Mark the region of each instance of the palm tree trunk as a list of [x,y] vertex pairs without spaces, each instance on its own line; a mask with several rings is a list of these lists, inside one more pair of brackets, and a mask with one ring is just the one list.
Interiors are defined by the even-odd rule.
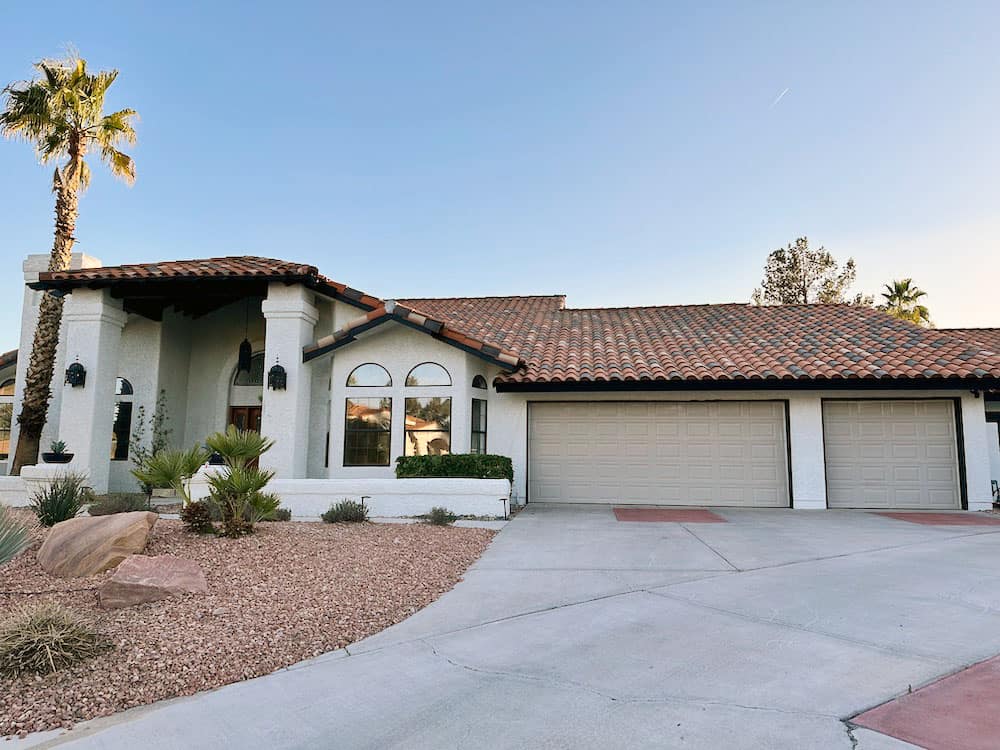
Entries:
[[[26,376],[21,411],[18,417],[19,429],[18,440],[10,471],[10,475],[19,475],[23,466],[37,464],[41,435],[47,420],[47,413],[51,392],[51,385],[62,318],[64,300],[43,292],[39,309],[30,358]],[[78,168],[68,175],[69,166],[55,174],[54,188],[56,195],[54,240],[48,271],[60,271],[68,269],[71,261],[75,227],[78,216]],[[75,154],[78,160],[83,155]]]

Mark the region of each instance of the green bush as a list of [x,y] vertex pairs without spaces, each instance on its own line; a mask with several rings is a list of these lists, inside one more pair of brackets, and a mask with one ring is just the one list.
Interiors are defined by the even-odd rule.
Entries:
[[93,496],[90,489],[85,486],[86,479],[82,474],[68,473],[54,478],[47,485],[33,494],[29,501],[30,506],[43,526],[50,527],[60,522],[73,518],[81,511],[82,507],[90,502]]
[[513,466],[510,457],[485,454],[449,454],[445,455],[405,456],[397,457],[396,470],[396,478],[433,477],[485,478],[504,479],[513,482]]
[[290,510],[286,508],[278,508],[268,516],[262,519],[263,521],[280,522],[290,522],[292,515]]
[[98,516],[129,512],[149,510],[148,498],[144,495],[133,493],[112,493],[107,495],[97,497],[88,507],[88,513],[92,516]]
[[210,533],[214,533],[215,529],[213,523],[212,506],[206,501],[201,500],[191,502],[181,508],[179,515],[181,520],[188,531],[201,534]]
[[28,529],[22,524],[18,522],[5,506],[0,505],[0,566],[12,559],[28,546]]
[[428,514],[424,517],[427,523],[438,526],[448,526],[458,519],[458,516],[452,511],[446,508],[438,506],[432,508]]
[[364,522],[368,520],[368,510],[366,506],[361,503],[351,500],[346,499],[330,506],[329,510],[322,514],[321,519],[327,523],[356,522]]
[[104,652],[110,647],[81,616],[58,604],[48,602],[15,611],[0,622],[0,676],[15,677],[25,674],[48,674]]

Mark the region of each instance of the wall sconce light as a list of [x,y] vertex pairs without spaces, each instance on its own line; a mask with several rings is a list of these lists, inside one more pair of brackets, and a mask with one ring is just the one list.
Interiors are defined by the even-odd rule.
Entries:
[[271,367],[268,373],[268,387],[272,390],[278,391],[287,389],[287,373],[284,367],[277,363]]
[[73,387],[84,387],[86,380],[86,371],[83,365],[77,361],[68,366],[65,375],[65,383]]

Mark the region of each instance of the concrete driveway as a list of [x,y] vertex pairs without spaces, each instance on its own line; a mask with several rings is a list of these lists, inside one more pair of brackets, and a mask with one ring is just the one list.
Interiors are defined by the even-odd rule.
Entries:
[[501,532],[486,553],[452,592],[405,622],[347,649],[260,679],[95,722],[54,742],[72,748],[260,747],[265,748],[770,748],[872,750],[910,746],[860,728],[850,732],[843,719],[1000,651],[1000,526],[924,526],[857,511],[718,511],[728,523],[618,523],[609,507],[531,505]]

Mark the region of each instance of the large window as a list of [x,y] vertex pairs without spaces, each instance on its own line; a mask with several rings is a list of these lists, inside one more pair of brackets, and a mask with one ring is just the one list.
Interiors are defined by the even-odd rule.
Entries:
[[449,386],[452,384],[450,376],[446,369],[437,363],[429,362],[425,362],[414,367],[407,376],[405,383],[406,386]]
[[428,398],[405,398],[405,430],[404,451],[406,456],[421,455],[440,455],[450,453],[451,429],[451,397],[432,397]]
[[372,363],[367,363],[357,367],[352,371],[347,380],[347,387],[383,387],[393,385],[389,374],[382,366]]
[[11,426],[12,422],[14,388],[15,384],[14,380],[8,380],[0,384],[0,460],[6,460],[9,455]]
[[344,461],[344,466],[388,466],[390,462],[390,435],[392,398],[364,398],[346,399]]
[[474,454],[485,454],[487,451],[487,401],[483,399],[472,399],[471,436],[470,452]]
[[111,451],[111,460],[127,460],[129,456],[129,445],[131,433],[133,387],[128,380],[119,377],[116,381],[115,398]]

